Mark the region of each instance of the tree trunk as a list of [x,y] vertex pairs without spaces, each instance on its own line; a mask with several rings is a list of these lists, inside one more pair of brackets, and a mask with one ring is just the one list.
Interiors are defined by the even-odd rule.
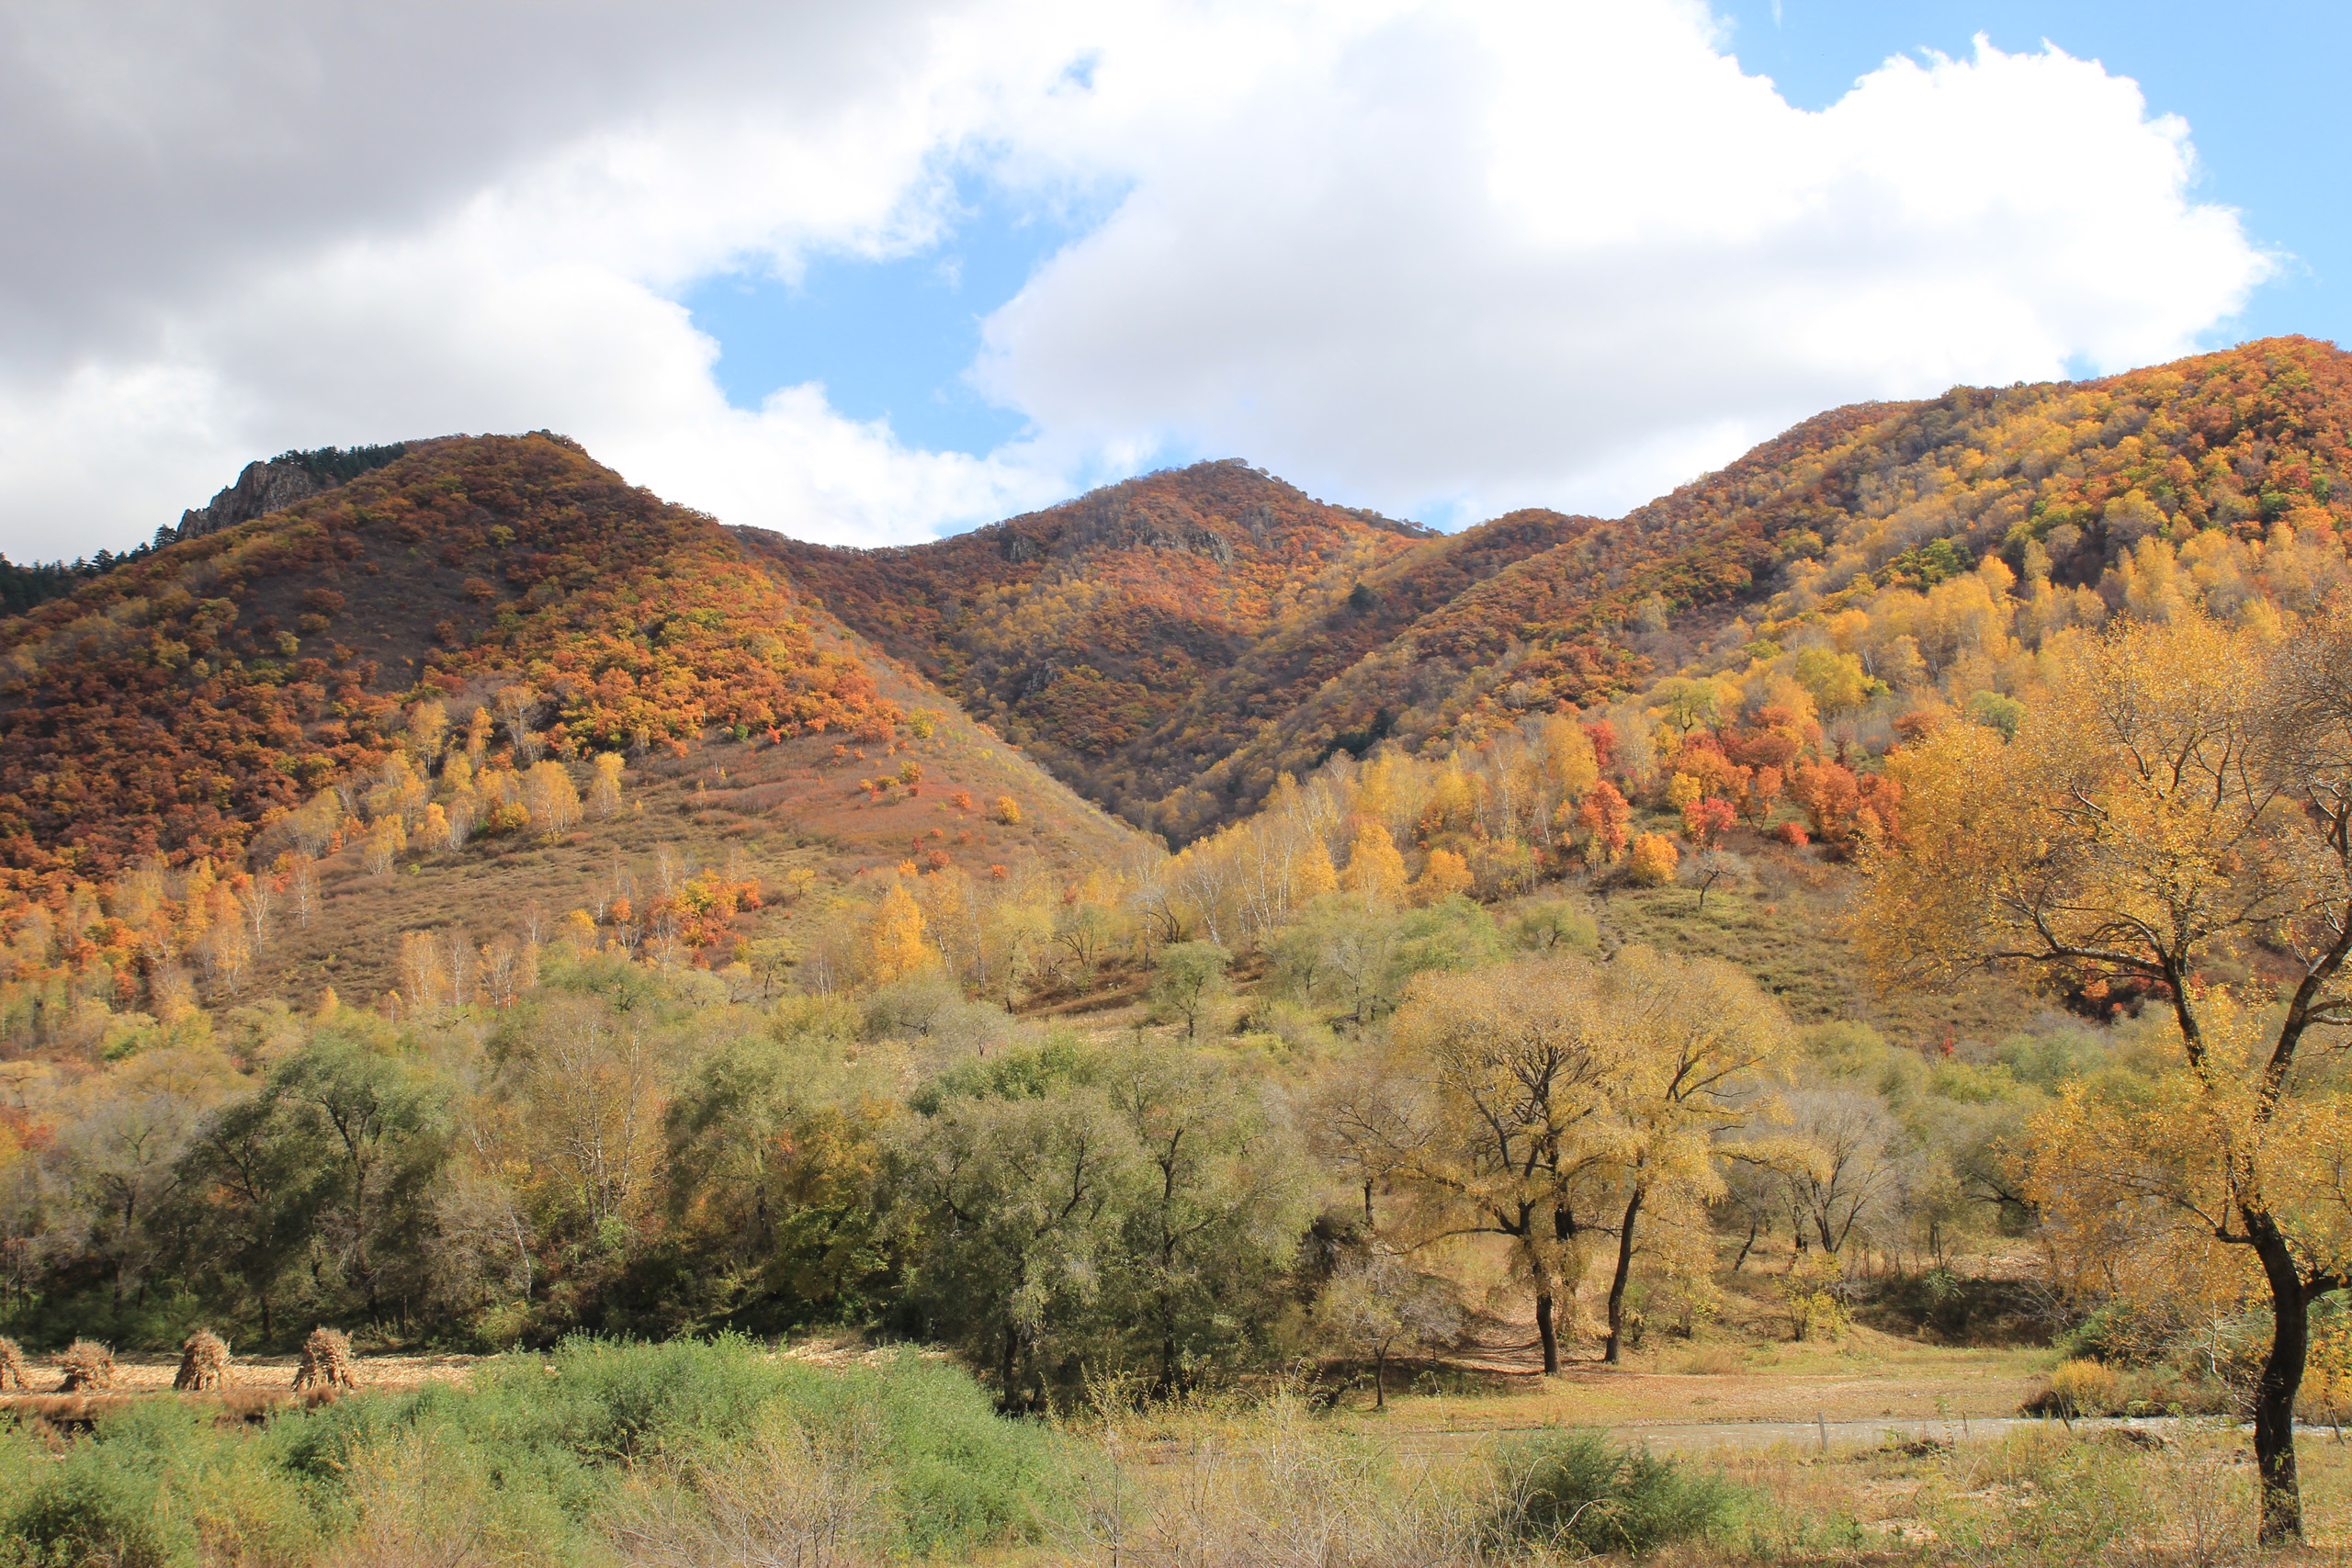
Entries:
[[1163,1303],[1160,1314],[1162,1336],[1160,1360],[1159,1393],[1164,1397],[1172,1397],[1177,1391],[1178,1365],[1178,1346],[1172,1304]]
[[1554,1297],[1547,1292],[1537,1294],[1535,1301],[1536,1322],[1543,1352],[1544,1372],[1548,1376],[1559,1371],[1559,1357],[1557,1335],[1554,1318]]
[[1737,1273],[1753,1248],[1758,1235],[1760,1226],[1759,1223],[1752,1222],[1750,1229],[1735,1262],[1733,1272]]
[[1014,1381],[1016,1369],[1017,1328],[1009,1322],[1004,1331],[1000,1365],[1000,1408],[1008,1415],[1014,1409],[1015,1398]]
[[1385,1346],[1375,1349],[1375,1409],[1385,1409]]
[[1363,1183],[1363,1203],[1365,1226],[1368,1231],[1374,1227],[1374,1181],[1368,1177]]
[[2293,1435],[2293,1409],[2306,1361],[2309,1340],[2308,1308],[2301,1271],[2275,1224],[2266,1214],[2258,1220],[2248,1215],[2248,1226],[2271,1290],[2274,1316],[2273,1340],[2256,1387],[2254,1437],[2260,1495],[2258,1544],[2267,1547],[2285,1545],[2301,1539],[2298,1471]]
[[1608,1336],[1604,1351],[1604,1361],[1611,1365],[1620,1364],[1622,1352],[1623,1303],[1634,1250],[1637,1218],[1644,1198],[1644,1190],[1636,1185],[1628,1200],[1620,1231],[1617,1258],[1608,1302]]

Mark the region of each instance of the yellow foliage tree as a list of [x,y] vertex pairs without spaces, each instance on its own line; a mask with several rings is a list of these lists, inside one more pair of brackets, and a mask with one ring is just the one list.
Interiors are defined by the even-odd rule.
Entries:
[[865,973],[875,984],[887,984],[927,967],[936,961],[936,952],[926,938],[923,911],[903,883],[895,879],[865,924],[863,955]]
[[366,868],[371,875],[388,874],[395,859],[407,846],[407,837],[401,819],[396,814],[379,818],[367,831],[364,852]]
[[1430,850],[1422,874],[1411,887],[1411,901],[1417,906],[1424,907],[1441,903],[1454,896],[1469,893],[1474,879],[1465,859],[1453,852],[1441,848]]
[[1679,850],[1669,837],[1656,833],[1645,833],[1635,837],[1631,847],[1630,870],[1635,880],[1645,886],[1663,886],[1673,879],[1680,859]]
[[1295,908],[1339,888],[1339,878],[1329,852],[1319,836],[1309,835],[1300,848],[1294,863],[1291,904]]
[[[1725,1194],[1719,1161],[1727,1156],[1778,1168],[1811,1165],[1815,1153],[1797,1140],[1766,1135],[1727,1142],[1727,1134],[1752,1133],[1769,1110],[1753,1087],[1777,1074],[1792,1041],[1786,1015],[1744,972],[1715,959],[1679,961],[1637,946],[1620,953],[1598,976],[1603,1007],[1612,1025],[1629,1037],[1626,1077],[1615,1094],[1625,1132],[1615,1265],[1607,1298],[1605,1360],[1616,1364],[1623,1351],[1625,1293],[1645,1217],[1683,1240],[1710,1234],[1706,1206]],[[1713,1264],[1712,1247],[1675,1248],[1702,1280]]]
[[594,773],[588,805],[591,814],[599,819],[605,819],[616,815],[620,807],[623,759],[619,753],[607,751],[597,754],[594,761]]
[[563,764],[548,759],[531,764],[523,780],[523,800],[534,829],[550,834],[563,832],[581,818],[581,799]]
[[1348,891],[1360,895],[1375,908],[1393,908],[1403,901],[1407,885],[1407,874],[1404,862],[1386,828],[1377,821],[1366,820],[1360,824],[1352,840],[1342,885]]
[[1609,1026],[1589,966],[1542,959],[1470,974],[1435,973],[1417,977],[1395,1020],[1387,1074],[1407,1090],[1393,1116],[1371,1123],[1387,1178],[1418,1199],[1426,1235],[1493,1235],[1508,1241],[1513,1270],[1531,1288],[1545,1372],[1559,1371],[1557,1309],[1570,1303],[1609,1220],[1614,1168],[1627,1146],[1610,1097],[1627,1068],[1625,1038]]
[[[1892,982],[1931,983],[1988,963],[2035,971],[2059,983],[2138,986],[2170,1010],[2182,1057],[2160,1093],[2143,1105],[2105,1106],[2080,1093],[2061,1104],[2036,1144],[2067,1155],[2036,1167],[2043,1193],[2061,1213],[2135,1211],[2143,1238],[2190,1230],[2247,1255],[2272,1303],[2273,1335],[2253,1400],[2263,1542],[2286,1542],[2301,1531],[2291,1416],[2308,1353],[2310,1303],[2352,1282],[2352,1215],[2329,1183],[2352,1159],[2352,1137],[2322,1072],[2302,1050],[2311,1034],[2352,1027],[2352,1000],[2342,974],[2352,947],[2352,619],[2333,610],[2283,642],[2185,610],[2168,624],[2126,623],[2096,638],[2076,636],[2011,743],[1981,725],[1948,725],[1900,764],[1905,793],[1902,840],[1870,856],[1871,886],[1854,930],[1871,964]],[[2199,980],[2215,961],[2238,959],[2257,944],[2290,967],[2279,1006],[2265,1011]],[[2149,1241],[2116,1281],[2126,1292],[2165,1292],[2164,1247]]]

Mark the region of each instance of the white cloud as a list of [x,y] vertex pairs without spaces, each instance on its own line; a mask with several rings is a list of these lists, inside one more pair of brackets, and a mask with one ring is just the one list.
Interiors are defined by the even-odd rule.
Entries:
[[[847,542],[897,542],[1038,503],[1166,447],[1244,455],[1322,493],[1399,511],[1437,503],[1463,517],[1527,502],[1618,511],[1826,404],[2170,356],[2230,313],[2266,269],[2229,212],[2191,202],[2186,128],[2148,115],[2134,86],[2056,53],[1886,65],[1825,113],[1799,113],[1716,51],[1706,13],[1682,3],[1065,4],[539,6],[436,0],[401,10],[310,4],[58,6],[0,0],[0,209],[36,218],[0,230],[0,548],[21,559],[136,541],[260,456],[283,447],[481,429],[564,429],[638,481],[725,517]],[[669,298],[699,276],[749,265],[790,275],[812,247],[885,255],[926,243],[950,210],[945,170],[977,165],[1036,199],[1124,190],[1111,215],[990,319],[980,382],[1030,416],[1032,435],[987,457],[921,452],[831,409],[818,385],[784,389],[754,412],[728,407],[710,374],[715,349]]]
[[1306,484],[1402,510],[1437,498],[1474,515],[1527,503],[1618,511],[1818,409],[1864,398],[1930,395],[1955,382],[2057,377],[2075,355],[2111,369],[2181,354],[2236,307],[2267,269],[2228,212],[2189,202],[2186,128],[2148,117],[2135,86],[2059,53],[1888,63],[1825,113],[1800,113],[1713,50],[1704,16],[1670,7],[1610,6],[1396,17],[1202,115],[1136,137],[1136,188],[1105,226],[1059,256],[990,322],[987,383],[1072,445],[1145,428],[1249,456]]

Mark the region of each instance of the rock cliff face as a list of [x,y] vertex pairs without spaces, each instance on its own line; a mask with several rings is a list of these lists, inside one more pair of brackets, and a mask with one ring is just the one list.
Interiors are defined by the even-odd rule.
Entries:
[[306,468],[281,460],[249,463],[233,485],[220,490],[204,508],[187,510],[173,537],[181,540],[193,539],[282,509],[330,487]]

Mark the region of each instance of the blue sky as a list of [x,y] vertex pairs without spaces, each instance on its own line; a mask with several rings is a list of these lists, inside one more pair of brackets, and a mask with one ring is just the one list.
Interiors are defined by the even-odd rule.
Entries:
[[1017,201],[985,178],[968,173],[956,182],[952,225],[935,244],[883,260],[845,249],[820,252],[789,282],[764,269],[727,273],[702,279],[681,298],[696,325],[722,348],[713,372],[732,405],[750,412],[778,388],[813,380],[823,383],[834,410],[856,421],[887,420],[900,441],[923,448],[984,455],[1021,434],[1027,421],[979,394],[964,376],[981,350],[980,320],[1014,296],[1041,261],[1085,231],[1099,210],[1077,215],[1052,205]]

